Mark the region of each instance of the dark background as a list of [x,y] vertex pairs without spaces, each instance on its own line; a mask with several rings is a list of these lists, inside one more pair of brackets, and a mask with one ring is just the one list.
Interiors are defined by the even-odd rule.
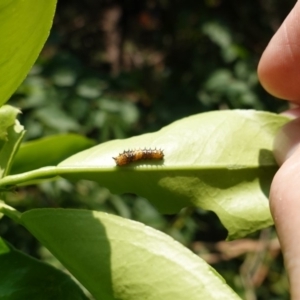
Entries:
[[[256,70],[259,59],[269,41],[293,6],[296,1],[256,0],[239,1],[235,0],[137,1],[65,0],[59,2],[50,37],[37,62],[24,82],[9,102],[23,110],[21,121],[27,128],[26,140],[30,140],[57,133],[74,132],[88,136],[100,143],[111,139],[127,137],[154,131],[180,118],[205,111],[225,109],[252,109],[279,112],[287,107],[287,102],[275,99],[264,91],[258,81]],[[173,216],[161,216],[146,199],[133,195],[113,195],[107,190],[91,182],[82,181],[74,185],[64,180],[42,184],[37,187],[23,188],[8,196],[8,202],[22,211],[39,207],[70,207],[85,208],[105,211],[143,222],[169,234],[206,260],[224,276],[230,286],[246,300],[265,299],[289,299],[287,280],[274,228],[270,228],[244,239],[228,243],[224,242],[226,231],[214,214],[197,209],[188,208]],[[59,266],[55,259],[24,230],[5,218],[0,225],[0,233],[18,248],[32,255]]]

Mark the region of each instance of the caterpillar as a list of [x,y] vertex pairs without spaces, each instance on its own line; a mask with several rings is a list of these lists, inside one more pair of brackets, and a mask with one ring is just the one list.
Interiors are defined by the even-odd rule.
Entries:
[[157,149],[148,149],[144,148],[146,149],[131,150],[123,151],[125,152],[121,153],[116,157],[112,157],[115,161],[117,166],[122,166],[130,164],[130,163],[142,160],[161,160],[165,157],[164,156],[163,150]]

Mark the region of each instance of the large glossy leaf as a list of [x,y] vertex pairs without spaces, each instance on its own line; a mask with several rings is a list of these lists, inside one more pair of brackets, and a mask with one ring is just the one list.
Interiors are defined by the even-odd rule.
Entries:
[[0,237],[0,299],[7,299],[11,300],[28,299],[35,300],[44,299],[71,300],[88,299],[74,281],[70,277],[70,276],[56,269],[51,266],[41,262],[18,251],[2,239]]
[[[115,140],[97,146],[77,154],[59,164],[57,170],[58,174],[71,179],[86,179],[95,180],[115,193],[133,192],[147,198],[164,213],[173,213],[188,205],[195,205],[215,212],[228,230],[230,238],[236,238],[272,224],[272,219],[269,211],[268,194],[271,181],[278,168],[272,154],[272,148],[274,137],[277,131],[289,119],[274,114],[263,112],[235,110],[237,111],[218,111],[196,115],[178,121],[154,133],[147,134],[123,140]],[[121,167],[117,167],[113,158],[125,150],[141,148],[163,149],[165,156],[163,161],[142,161]]]
[[[265,112],[247,111],[237,110],[235,111],[220,111],[201,114],[186,118],[176,122],[164,128],[157,132],[123,140],[116,140],[105,143],[79,153],[65,160],[56,167],[46,167],[26,173],[6,177],[0,180],[0,187],[29,183],[30,181],[45,178],[52,178],[58,175],[71,179],[87,179],[96,181],[100,184],[109,188],[115,193],[133,192],[147,198],[164,213],[173,213],[188,205],[193,205],[214,211],[228,230],[230,238],[237,238],[273,224],[269,209],[268,196],[270,184],[277,168],[272,152],[273,141],[278,129],[290,119],[285,117]],[[125,150],[138,148],[163,149],[165,156],[163,161],[142,161],[119,167],[115,165],[114,157]]]
[[167,235],[136,222],[99,212],[79,210],[47,209],[36,209],[22,214],[21,221],[65,266],[92,294],[97,299],[139,300],[143,299],[154,300],[165,300],[236,299],[240,298],[227,286],[223,280],[213,269],[197,256]]
[[0,106],[7,101],[12,94],[24,79],[35,61],[47,38],[51,27],[56,3],[56,0],[5,0],[0,2]]
[[78,152],[88,148],[94,145],[94,141],[91,140],[79,135],[73,134],[63,134],[59,135],[56,135],[43,138],[38,140],[32,141],[22,144],[14,160],[11,172],[13,174],[21,173],[43,167],[47,166],[56,165],[61,161],[74,154]]

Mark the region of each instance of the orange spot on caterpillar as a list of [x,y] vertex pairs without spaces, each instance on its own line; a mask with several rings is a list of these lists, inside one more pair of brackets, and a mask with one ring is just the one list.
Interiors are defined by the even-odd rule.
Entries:
[[112,157],[115,161],[117,166],[122,166],[127,165],[133,162],[144,160],[161,160],[165,157],[164,156],[163,150],[157,149],[140,149],[136,150],[128,150],[121,153],[116,157]]

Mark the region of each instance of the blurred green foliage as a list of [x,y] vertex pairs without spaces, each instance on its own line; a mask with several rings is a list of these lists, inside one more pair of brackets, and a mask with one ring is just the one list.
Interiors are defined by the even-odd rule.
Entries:
[[[30,140],[58,133],[72,132],[81,133],[100,143],[111,139],[122,138],[156,130],[173,121],[192,114],[211,110],[245,108],[278,112],[286,108],[286,103],[275,99],[266,93],[259,84],[256,72],[257,63],[269,40],[294,4],[292,0],[246,1],[229,0],[183,1],[155,0],[141,1],[135,0],[115,1],[93,0],[77,1],[65,0],[59,2],[52,33],[39,59],[24,82],[10,100],[10,104],[17,106],[24,113],[19,117],[27,132],[26,139]],[[289,299],[287,282],[279,249],[275,250],[270,246],[275,239],[273,230],[267,238],[257,233],[249,238],[258,243],[263,242],[267,245],[264,252],[247,247],[238,255],[226,260],[222,251],[216,248],[217,242],[225,239],[226,233],[214,214],[196,209],[187,208],[175,216],[161,216],[147,200],[133,195],[115,195],[91,182],[83,181],[73,184],[62,179],[54,182],[44,183],[38,187],[22,188],[8,195],[7,202],[22,211],[40,207],[77,207],[104,211],[137,220],[169,234],[201,255],[206,257],[244,299]],[[0,233],[17,248],[35,256],[42,256],[45,260],[52,261],[26,231],[7,219],[1,222]],[[258,257],[259,262],[254,270],[243,271],[250,255]],[[202,248],[198,251],[199,242]]]

